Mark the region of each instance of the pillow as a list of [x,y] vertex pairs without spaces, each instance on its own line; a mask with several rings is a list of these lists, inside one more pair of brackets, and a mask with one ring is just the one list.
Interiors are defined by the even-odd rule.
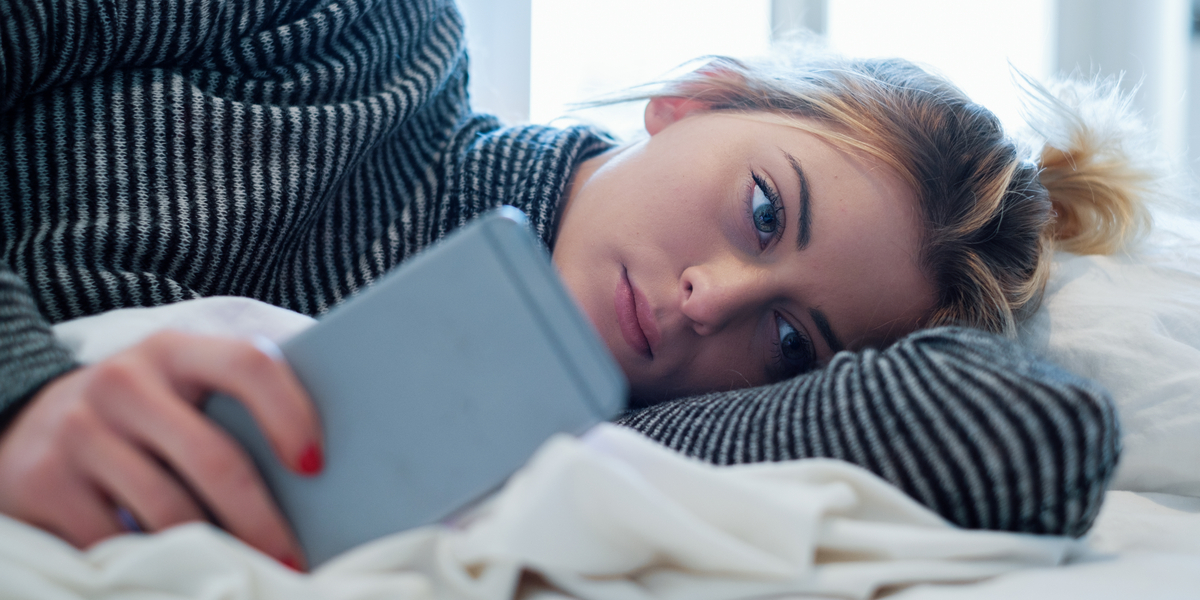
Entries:
[[252,338],[259,335],[277,344],[316,322],[313,318],[249,298],[221,296],[215,296],[146,308],[124,308],[60,323],[53,327],[56,338],[74,353],[76,360],[85,364],[94,363],[134,345],[154,333],[166,329],[198,334]]
[[1019,340],[1025,345],[1071,372],[1100,381],[1113,395],[1122,421],[1124,450],[1111,489],[1200,496],[1200,220],[1156,212],[1154,231],[1141,243],[1122,256],[1079,256],[1063,253],[1056,257],[1041,308],[1019,329]]

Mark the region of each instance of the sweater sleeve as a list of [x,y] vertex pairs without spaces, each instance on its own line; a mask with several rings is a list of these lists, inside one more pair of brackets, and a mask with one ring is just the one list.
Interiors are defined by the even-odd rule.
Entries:
[[817,457],[842,459],[872,471],[950,521],[962,527],[1081,536],[1093,523],[1120,452],[1118,419],[1111,398],[1098,385],[1069,374],[1034,357],[1014,342],[983,332],[959,328],[939,328],[914,333],[884,351],[843,352],[835,356],[828,368],[773,385],[672,401],[628,414],[617,421],[679,451],[720,465]]
[[4,262],[0,260],[0,430],[25,401],[45,383],[76,366],[70,351],[57,342],[48,323],[38,311],[26,285]]
[[261,78],[269,76],[268,49],[280,43],[269,28],[295,18],[300,11],[310,9],[312,3],[302,0],[262,0],[255,2],[215,0],[0,0],[0,114],[11,109],[25,96],[121,67],[179,66],[201,59],[228,72],[245,72]]
[[124,2],[103,2],[95,0],[6,0],[0,3],[0,114],[10,109],[25,96],[43,91],[67,81],[101,72],[116,60],[120,34]]

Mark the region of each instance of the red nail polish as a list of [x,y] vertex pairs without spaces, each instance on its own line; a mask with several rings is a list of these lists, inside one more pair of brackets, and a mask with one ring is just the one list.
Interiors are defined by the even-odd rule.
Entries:
[[298,560],[293,556],[289,555],[278,559],[280,563],[292,570],[298,572],[302,572]]
[[299,459],[298,464],[299,473],[306,475],[315,475],[323,469],[323,457],[321,451],[317,445],[314,443],[306,447]]

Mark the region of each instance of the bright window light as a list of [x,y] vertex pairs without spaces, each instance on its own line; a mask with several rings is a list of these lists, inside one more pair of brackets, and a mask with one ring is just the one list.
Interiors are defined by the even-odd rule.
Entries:
[[867,57],[884,56],[905,58],[926,66],[947,77],[967,93],[972,99],[995,112],[1008,127],[1021,127],[1020,104],[1010,65],[1037,79],[1044,79],[1054,71],[1053,33],[1055,29],[1053,0],[1010,0],[987,2],[952,0],[829,0],[828,21],[828,41],[834,49],[849,55]]
[[[532,0],[530,121],[539,123],[562,122],[562,116],[597,124],[624,138],[641,130],[642,103],[571,112],[571,104],[590,100],[659,78],[687,61],[710,53],[744,57],[769,52],[771,1],[767,0],[611,0],[604,2],[573,0]],[[976,101],[995,111],[1008,126],[1020,126],[1020,100],[1013,81],[1013,67],[1042,80],[1053,72],[1054,0],[1011,0],[988,2],[953,0],[828,0],[828,43],[836,50],[854,56],[883,56],[908,58],[948,77]]]
[[[572,103],[590,100],[660,78],[682,64],[703,55],[716,54],[750,56],[764,53],[769,47],[770,0],[638,0],[532,0],[532,23],[530,121],[547,124],[567,114]],[[577,112],[573,118],[597,124],[624,139],[642,130],[642,102]]]

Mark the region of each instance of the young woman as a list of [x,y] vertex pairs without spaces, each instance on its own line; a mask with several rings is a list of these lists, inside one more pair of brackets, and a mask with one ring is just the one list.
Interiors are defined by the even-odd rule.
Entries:
[[493,118],[469,112],[460,18],[451,4],[434,0],[91,3],[73,0],[17,0],[0,6],[0,333],[0,404],[7,422],[0,436],[0,509],[83,546],[121,531],[119,508],[152,531],[209,515],[239,537],[288,563],[300,563],[292,535],[247,460],[195,407],[212,389],[226,391],[249,405],[286,463],[310,475],[322,469],[320,427],[298,383],[272,354],[245,341],[162,334],[97,365],[81,366],[55,341],[48,324],[119,307],[153,305],[209,295],[245,295],[316,316],[345,300],[400,262],[486,210],[509,203],[528,213],[562,275],[631,380],[638,411],[622,421],[673,447],[720,464],[817,456],[844,458],[872,470],[961,526],[1080,535],[1093,520],[1119,448],[1114,409],[1101,389],[1035,360],[1003,338],[972,329],[923,327],[955,324],[1006,333],[1037,300],[1053,239],[1084,239],[1083,251],[1120,242],[1141,217],[1131,197],[1140,175],[1096,157],[1088,123],[1056,104],[1071,141],[1027,162],[989,113],[946,83],[902,61],[832,62],[800,56],[798,64],[754,67],[719,59],[648,96],[646,138],[619,146],[590,128],[501,127]]

